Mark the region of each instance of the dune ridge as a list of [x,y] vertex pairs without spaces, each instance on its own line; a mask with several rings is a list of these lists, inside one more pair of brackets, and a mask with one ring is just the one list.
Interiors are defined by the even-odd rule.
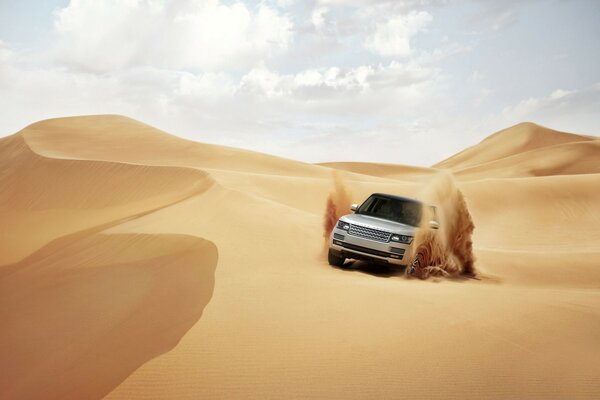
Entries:
[[318,168],[308,164],[250,151],[222,146],[193,142],[167,133],[136,120],[118,115],[95,115],[52,119],[37,122],[27,127],[20,134],[32,150],[41,155],[47,155],[53,158],[106,161],[153,166],[176,166],[199,169],[207,168],[289,176],[301,175],[306,171],[313,171]]
[[472,179],[491,177],[501,178],[505,177],[509,178],[535,176],[577,175],[582,174],[600,174],[600,167],[597,161],[600,157],[600,140],[590,140],[588,141],[574,142],[549,146],[522,152],[499,159],[463,168],[455,168],[454,173],[462,179]]
[[120,235],[102,233],[107,229],[201,194],[214,185],[214,180],[205,171],[171,166],[152,166],[112,161],[78,159],[45,152],[41,145],[29,146],[26,129],[20,133],[0,140],[0,215],[3,221],[0,233],[0,317],[4,327],[0,335],[0,369],[5,371],[0,379],[0,398],[63,399],[102,398],[142,364],[174,347],[185,333],[197,322],[212,295],[218,252],[214,244],[199,237],[165,234],[139,235],[130,234]]
[[[0,159],[0,181],[3,189],[0,193],[0,215],[3,220],[0,247],[0,265],[17,260],[61,234],[66,234],[169,204],[203,192],[215,182],[204,171],[180,168],[145,166],[93,160],[82,161],[57,159],[40,155],[32,150],[21,136],[17,135],[0,140],[0,151],[8,156]],[[31,229],[33,223],[36,227],[35,231]]]
[[497,132],[489,136],[478,144],[462,151],[453,156],[434,165],[435,168],[444,168],[448,169],[463,168],[496,160],[524,152],[555,145],[593,140],[586,136],[552,130],[530,122],[524,122]]

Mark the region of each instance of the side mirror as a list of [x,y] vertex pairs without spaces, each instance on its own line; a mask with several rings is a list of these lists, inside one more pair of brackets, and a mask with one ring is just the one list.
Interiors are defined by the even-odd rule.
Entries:
[[429,221],[429,227],[432,229],[439,229],[439,223],[437,221],[433,220]]
[[351,207],[351,211],[356,211],[358,209],[359,205],[357,204],[352,204]]

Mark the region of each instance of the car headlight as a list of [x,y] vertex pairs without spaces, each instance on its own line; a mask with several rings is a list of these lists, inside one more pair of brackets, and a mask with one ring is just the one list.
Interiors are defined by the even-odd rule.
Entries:
[[348,231],[350,227],[350,224],[341,220],[339,220],[337,224],[337,228],[340,229]]
[[412,236],[402,235],[397,235],[395,234],[390,237],[391,242],[392,241],[407,244],[413,243],[412,242],[413,238]]

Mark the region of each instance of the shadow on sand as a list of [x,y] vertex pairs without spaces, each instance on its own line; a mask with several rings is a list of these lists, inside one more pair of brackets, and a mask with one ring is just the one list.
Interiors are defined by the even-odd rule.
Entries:
[[[383,264],[373,263],[357,260],[347,260],[342,267],[331,266],[332,268],[344,271],[355,272],[361,273],[377,277],[385,278],[396,277],[401,277],[405,276],[406,266],[391,266]],[[462,275],[442,276],[431,276],[426,280],[433,282],[447,281],[462,282],[488,280],[481,276],[476,274],[460,274]]]
[[205,307],[211,299],[214,287],[214,274],[218,259],[218,250],[213,243],[194,236],[167,234],[92,234],[82,238],[75,235],[52,242],[17,264],[0,267],[0,355],[0,398],[101,399],[144,363],[172,349],[189,329],[199,320]]
[[365,261],[355,260],[347,260],[342,267],[332,267],[334,268],[346,271],[352,271],[366,274],[378,277],[387,278],[398,276],[403,276],[405,271],[405,267],[401,266],[390,266],[382,264],[370,263]]

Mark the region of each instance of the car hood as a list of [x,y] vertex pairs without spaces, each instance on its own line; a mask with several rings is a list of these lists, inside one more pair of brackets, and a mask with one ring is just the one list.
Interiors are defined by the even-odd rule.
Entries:
[[409,225],[396,222],[389,220],[366,215],[356,214],[350,214],[340,217],[342,221],[350,223],[369,227],[375,229],[386,231],[403,235],[413,235],[418,228]]

